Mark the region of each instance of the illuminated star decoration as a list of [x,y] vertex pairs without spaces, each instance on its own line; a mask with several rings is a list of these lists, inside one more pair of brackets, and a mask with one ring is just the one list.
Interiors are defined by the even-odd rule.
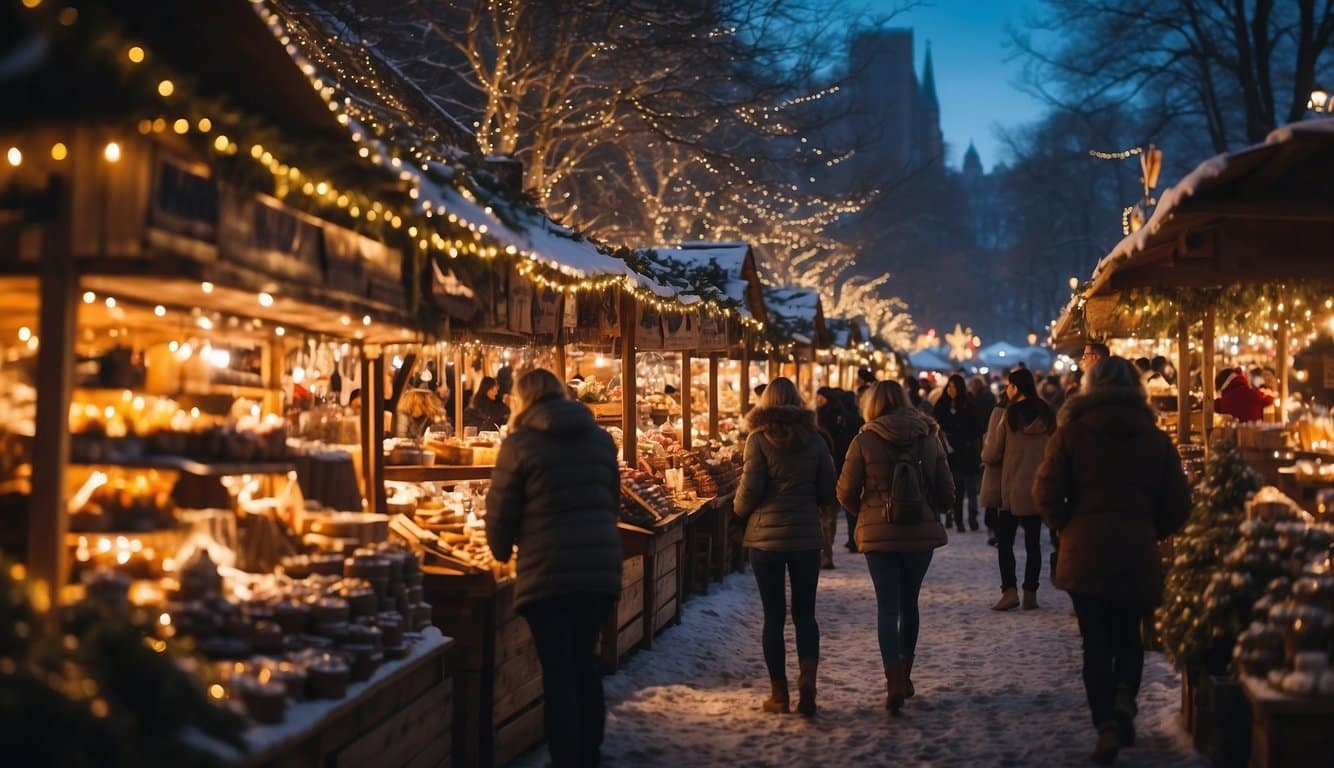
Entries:
[[973,334],[970,328],[966,330],[956,323],[955,329],[946,334],[946,340],[950,348],[950,357],[955,360],[962,361],[971,357],[971,346]]

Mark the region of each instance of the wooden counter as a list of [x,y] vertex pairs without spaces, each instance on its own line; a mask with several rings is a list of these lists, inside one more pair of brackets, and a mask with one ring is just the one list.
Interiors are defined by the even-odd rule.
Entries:
[[463,766],[501,766],[541,742],[544,736],[541,667],[527,622],[514,611],[514,579],[496,580],[489,574],[464,574],[451,569],[424,565],[424,599],[433,606],[433,622],[456,641],[455,685],[456,691],[454,763]]
[[231,747],[200,735],[188,738],[235,768],[333,768],[370,765],[386,768],[408,767],[437,768],[458,764],[452,758],[454,710],[453,684],[447,662],[453,641],[434,629],[428,629],[423,640],[412,649],[406,659],[381,666],[369,681],[350,685],[346,697],[337,701],[315,700],[289,703],[283,724],[251,726],[243,735],[248,751],[240,755]]
[[1308,766],[1328,765],[1334,749],[1334,702],[1327,698],[1289,696],[1273,689],[1263,680],[1242,676],[1242,685],[1252,708],[1252,734],[1251,765],[1257,768],[1304,768]]

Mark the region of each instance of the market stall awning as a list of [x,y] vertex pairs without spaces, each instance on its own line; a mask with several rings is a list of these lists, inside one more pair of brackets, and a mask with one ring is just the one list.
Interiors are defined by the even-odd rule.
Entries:
[[829,332],[830,342],[833,347],[844,349],[852,349],[867,341],[869,336],[865,323],[859,319],[834,318],[826,318],[826,326]]
[[915,370],[920,371],[949,372],[956,369],[959,365],[945,360],[933,351],[928,349],[923,349],[910,353],[909,360]]

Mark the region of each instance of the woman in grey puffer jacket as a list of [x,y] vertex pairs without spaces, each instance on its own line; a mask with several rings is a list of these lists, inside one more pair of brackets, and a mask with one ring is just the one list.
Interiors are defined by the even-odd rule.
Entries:
[[819,656],[819,632],[814,611],[823,542],[820,509],[834,503],[835,467],[826,441],[816,432],[814,412],[806,408],[794,384],[787,378],[777,378],[768,385],[759,404],[748,417],[750,432],[746,443],[743,473],[733,504],[735,514],[747,521],[743,545],[751,550],[750,558],[764,608],[763,650],[771,681],[771,695],[762,705],[767,712],[787,712],[789,707],[783,627],[786,610],[785,576],[790,575],[792,590],[792,611],[800,671],[798,712],[809,717],[815,710],[815,681]]

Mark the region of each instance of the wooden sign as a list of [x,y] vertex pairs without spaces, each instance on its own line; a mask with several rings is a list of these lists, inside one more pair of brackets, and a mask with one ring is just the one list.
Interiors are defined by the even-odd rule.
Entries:
[[544,287],[535,291],[532,306],[532,332],[536,334],[554,336],[557,332],[561,319],[560,294],[551,287]]
[[635,348],[641,350],[660,350],[664,349],[662,314],[655,308],[646,304],[640,304],[635,332]]
[[508,327],[510,331],[529,334],[533,333],[533,313],[534,293],[533,284],[526,278],[516,273],[510,276],[510,288],[507,299],[508,309]]
[[574,329],[578,327],[579,314],[578,309],[579,303],[575,295],[571,293],[564,293],[562,296],[562,327],[566,329]]
[[[321,227],[275,204],[260,201],[250,194],[227,184],[219,188],[220,212],[217,240],[219,256],[222,261],[243,265],[271,278],[309,284],[324,284],[331,288],[360,296],[366,293],[366,278],[362,262],[355,254],[355,244],[336,235],[327,240]],[[337,266],[326,271],[324,262],[326,258],[329,264]]]
[[662,312],[662,322],[663,348],[670,350],[692,350],[698,347],[700,341],[698,319],[698,313],[692,310],[680,311],[669,311]]
[[699,340],[697,349],[701,351],[716,351],[725,350],[728,346],[729,325],[726,316],[703,310],[699,315]]

